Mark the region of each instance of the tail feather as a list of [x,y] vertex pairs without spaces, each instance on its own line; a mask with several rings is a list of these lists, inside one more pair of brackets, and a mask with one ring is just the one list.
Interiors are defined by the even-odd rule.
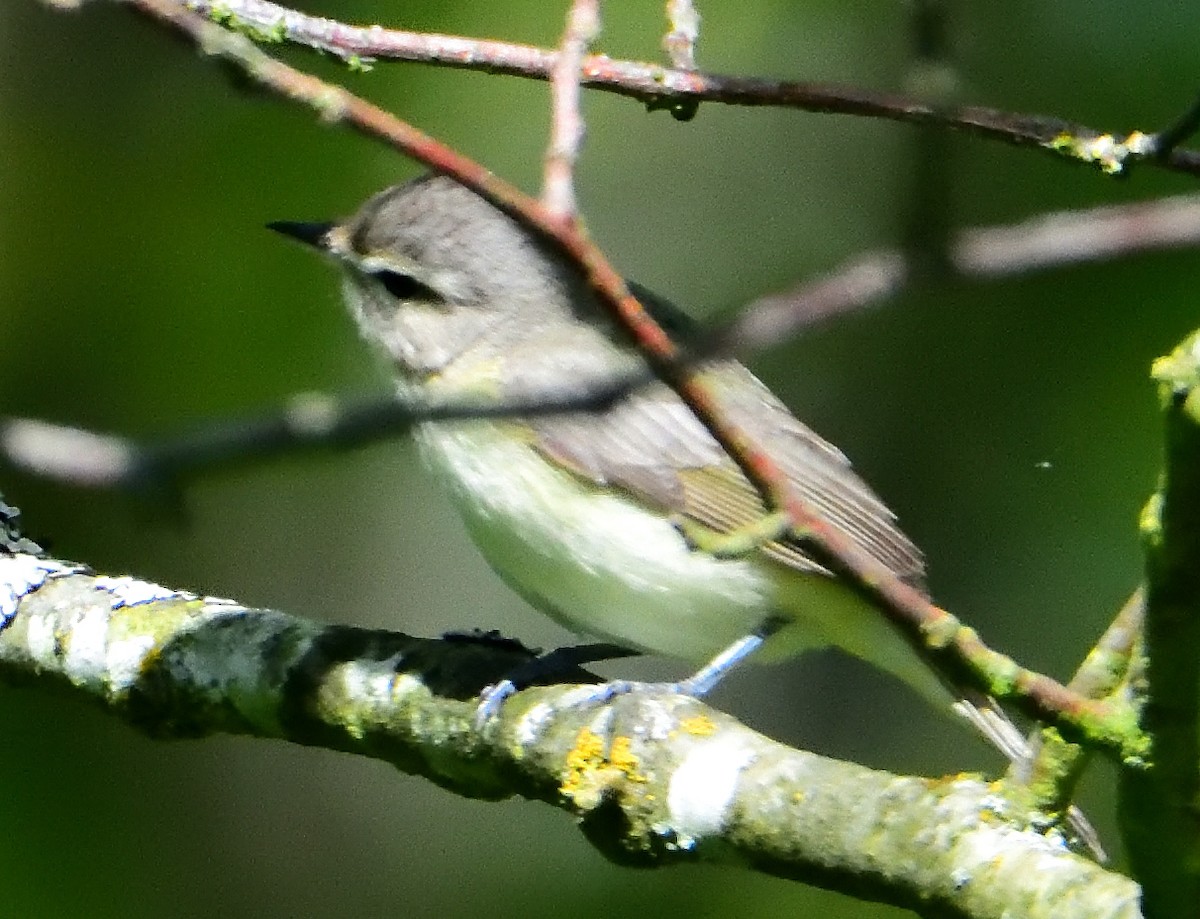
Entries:
[[[1033,754],[1029,741],[1024,733],[1015,725],[994,700],[982,695],[973,699],[960,699],[954,703],[953,710],[971,724],[982,736],[1014,765],[1027,771]],[[1098,862],[1105,863],[1108,859],[1097,832],[1086,816],[1078,807],[1070,805],[1066,814],[1068,823],[1075,834],[1077,841],[1089,851]]]

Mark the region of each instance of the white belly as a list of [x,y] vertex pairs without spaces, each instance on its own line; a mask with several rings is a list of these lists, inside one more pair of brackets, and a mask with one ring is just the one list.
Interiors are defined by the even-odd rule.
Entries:
[[775,660],[832,643],[889,671],[932,700],[944,702],[945,690],[879,613],[832,578],[797,572],[758,556],[721,560],[690,548],[670,521],[616,492],[607,493],[550,464],[525,443],[503,435],[500,424],[476,421],[422,425],[416,435],[426,462],[447,488],[476,544],[495,571],[530,603],[574,632],[647,652],[704,663],[771,617],[783,615],[790,623],[768,641],[755,659]]
[[752,559],[722,560],[691,550],[669,521],[617,493],[604,493],[547,462],[528,445],[501,435],[499,426],[486,422],[425,425],[418,435],[426,461],[447,485],[471,535],[489,564],[524,598],[573,631],[650,652],[702,662],[755,629],[775,608],[776,583],[769,573]]

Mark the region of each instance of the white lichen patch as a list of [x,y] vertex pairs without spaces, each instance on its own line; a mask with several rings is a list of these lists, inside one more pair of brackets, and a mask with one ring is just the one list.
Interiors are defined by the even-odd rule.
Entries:
[[197,595],[170,589],[157,584],[130,577],[119,577],[99,576],[94,581],[96,589],[107,593],[111,596],[112,610],[146,603],[176,599],[189,600],[198,599]]
[[672,776],[668,791],[668,810],[671,825],[679,845],[689,848],[702,838],[722,831],[734,799],[741,773],[754,759],[754,750],[734,732],[716,735],[712,739],[694,744]]
[[55,617],[46,615],[30,616],[26,631],[26,648],[32,659],[45,668],[52,668],[56,663],[57,641],[55,629]]
[[642,706],[640,711],[641,717],[633,732],[645,740],[660,741],[665,741],[674,733],[679,726],[678,714],[670,707],[656,703]]
[[544,702],[538,702],[527,709],[518,723],[514,738],[521,749],[531,746],[540,738],[543,728],[553,720],[556,711],[554,707]]
[[360,740],[366,736],[368,730],[376,726],[375,714],[379,711],[385,711],[393,707],[397,699],[417,691],[429,692],[417,676],[407,673],[397,673],[389,667],[374,664],[365,666],[358,663],[351,662],[338,667],[331,675],[340,685],[340,689],[331,696],[351,702],[339,715],[348,733],[353,737]]
[[992,826],[983,831],[962,833],[955,840],[955,859],[961,873],[968,878],[989,873],[999,865],[1013,862],[1014,853],[1018,853],[1022,871],[1042,876],[1041,885],[1048,889],[1054,886],[1053,874],[1058,873],[1065,884],[1070,885],[1078,867],[1075,860],[1063,857],[1068,851],[1061,839],[1036,837],[1031,841],[1029,834],[1016,827]]
[[[111,619],[109,611],[93,607],[86,607],[72,615],[63,634],[62,670],[72,682],[78,685],[99,685],[107,681],[117,684],[118,688],[130,682],[136,674],[137,664],[153,641],[146,639],[139,653],[133,654],[134,662],[129,661],[127,651],[134,651],[131,647],[110,648],[108,641],[109,626]],[[115,658],[121,675],[110,678],[109,663],[110,650],[117,652]],[[138,644],[133,642],[123,642],[125,646]]]
[[54,578],[86,573],[86,567],[68,564],[27,554],[18,554],[9,556],[0,556],[0,630],[16,615],[18,605],[23,598]]

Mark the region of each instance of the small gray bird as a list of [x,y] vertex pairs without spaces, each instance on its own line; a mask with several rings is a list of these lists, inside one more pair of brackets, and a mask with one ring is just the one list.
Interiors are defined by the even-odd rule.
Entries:
[[[936,706],[962,714],[1009,759],[1021,763],[1030,755],[1024,737],[990,699],[949,689],[878,611],[787,537],[734,557],[701,548],[712,541],[684,535],[742,533],[769,513],[755,488],[679,397],[661,381],[642,385],[604,410],[422,423],[415,430],[425,461],[450,494],[477,546],[496,572],[527,601],[571,630],[633,650],[671,656],[704,666],[675,689],[700,696],[747,655],[774,661],[820,646],[835,645],[895,675]],[[344,223],[275,223],[272,228],[319,248],[343,266],[345,299],[364,336],[390,358],[399,392],[443,401],[492,399],[500,403],[526,402],[549,393],[589,391],[645,370],[643,360],[614,326],[575,266],[542,239],[478,195],[446,177],[429,176],[377,193]],[[854,472],[843,454],[804,425],[745,367],[733,360],[710,360],[698,366],[725,415],[781,466],[795,492],[828,523],[904,581],[921,590],[924,568],[921,553],[896,525],[894,515]],[[673,306],[634,286],[635,294],[673,334],[686,331],[686,320]],[[1083,814],[1071,807],[1071,827],[1099,860],[1105,859],[1098,838]],[[493,711],[508,690],[503,685],[484,700],[483,710]]]
[[[684,532],[737,533],[769,513],[755,488],[678,396],[665,384],[652,381],[600,411],[421,423],[415,430],[425,461],[448,491],[480,551],[498,574],[530,603],[576,633],[706,666],[678,688],[700,695],[751,651],[762,661],[776,660],[833,644],[888,671],[943,709],[956,699],[881,614],[789,538],[777,539],[736,558],[704,550]],[[443,399],[462,397],[520,400],[560,389],[600,386],[642,367],[642,358],[618,333],[575,266],[537,236],[481,197],[446,177],[430,176],[378,193],[344,223],[276,223],[271,227],[315,246],[342,264],[345,299],[364,336],[389,356],[401,392]],[[697,368],[716,394],[721,410],[781,465],[796,492],[831,525],[913,587],[922,585],[923,556],[897,526],[893,514],[855,473],[841,452],[805,426],[745,367],[733,360],[709,360]],[[1011,757],[1025,749],[1023,739],[1006,720],[959,701],[955,705]],[[677,329],[681,321],[673,307],[638,289],[646,304]]]

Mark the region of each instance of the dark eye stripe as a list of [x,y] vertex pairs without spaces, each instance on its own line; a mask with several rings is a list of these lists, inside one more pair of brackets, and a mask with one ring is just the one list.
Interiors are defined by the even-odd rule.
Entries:
[[439,302],[443,299],[434,289],[409,275],[399,272],[384,269],[372,273],[373,277],[379,280],[388,292],[397,299]]

